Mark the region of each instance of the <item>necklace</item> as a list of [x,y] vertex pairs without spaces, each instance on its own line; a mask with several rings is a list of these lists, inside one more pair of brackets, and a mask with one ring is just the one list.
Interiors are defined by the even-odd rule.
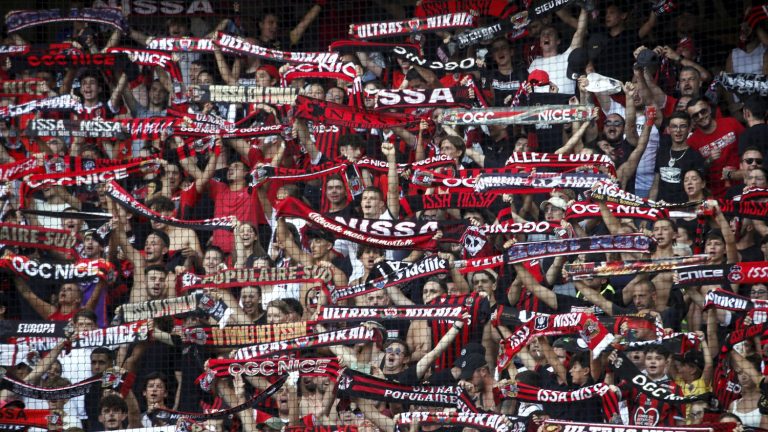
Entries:
[[680,157],[676,158],[675,159],[672,155],[672,149],[670,146],[670,150],[669,154],[670,158],[668,165],[671,169],[676,163],[676,162],[683,158],[687,152],[688,148],[685,149]]

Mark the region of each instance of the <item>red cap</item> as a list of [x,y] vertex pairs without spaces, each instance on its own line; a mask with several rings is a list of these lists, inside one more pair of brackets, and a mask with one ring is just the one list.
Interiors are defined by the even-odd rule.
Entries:
[[274,65],[269,64],[265,64],[258,67],[257,71],[262,70],[268,73],[273,79],[278,80],[280,78],[278,70]]
[[531,85],[539,87],[540,86],[545,86],[550,84],[549,76],[547,72],[539,69],[531,71],[528,77],[528,81]]

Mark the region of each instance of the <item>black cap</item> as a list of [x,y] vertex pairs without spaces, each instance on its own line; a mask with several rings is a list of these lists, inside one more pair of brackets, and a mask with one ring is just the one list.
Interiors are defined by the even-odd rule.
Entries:
[[462,361],[466,360],[470,355],[475,354],[479,354],[485,356],[486,351],[482,344],[475,342],[471,342],[466,344],[462,347],[461,351],[458,357],[454,363],[454,367],[460,367]]
[[587,48],[588,56],[589,60],[596,60],[599,56],[602,50],[606,45],[608,41],[606,34],[598,33],[591,36],[587,44]]
[[469,380],[477,369],[487,365],[487,363],[484,355],[477,353],[472,353],[465,358],[458,366],[461,368],[461,372],[459,376],[459,380]]
[[588,53],[586,48],[580,47],[572,50],[568,57],[567,76],[569,79],[576,80],[580,76],[586,74],[586,68],[589,61]]
[[320,239],[325,240],[333,244],[335,240],[335,236],[329,231],[317,228],[312,228],[306,231],[306,235],[309,240],[316,239]]
[[660,61],[658,54],[654,51],[650,49],[645,49],[638,54],[637,61],[637,65],[645,68],[658,66]]
[[82,236],[83,238],[84,239],[90,236],[91,237],[100,245],[105,248],[107,244],[107,239],[103,238],[98,232],[98,231],[94,229],[90,229],[85,231],[84,231]]

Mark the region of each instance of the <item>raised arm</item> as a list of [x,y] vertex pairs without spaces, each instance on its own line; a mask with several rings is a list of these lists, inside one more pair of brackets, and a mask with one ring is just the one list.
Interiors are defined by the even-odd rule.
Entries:
[[302,20],[289,32],[290,43],[292,47],[298,44],[306,30],[317,17],[320,13],[322,9],[321,2],[316,2],[307,12],[302,18]]
[[[641,134],[637,141],[637,144],[627,160],[617,169],[617,176],[622,189],[624,189],[629,180],[634,173],[641,158],[644,153],[650,138],[650,135],[656,120],[655,113],[654,115],[653,111],[646,114],[646,120]],[[635,123],[629,123],[628,121],[624,123],[628,125]],[[634,118],[634,107],[632,110]],[[634,129],[631,125],[629,129]],[[626,113],[630,113],[628,109]]]
[[532,293],[544,303],[551,308],[557,310],[558,306],[558,303],[556,295],[553,291],[545,287],[536,281],[536,280],[522,264],[515,264],[514,267],[523,286],[525,288]]
[[419,380],[421,380],[428,369],[433,365],[436,360],[452,343],[463,327],[466,323],[466,320],[470,318],[468,313],[464,313],[463,320],[455,321],[451,328],[446,333],[438,342],[436,346],[419,360],[416,365],[416,375]]
[[217,136],[214,150],[210,156],[207,164],[200,178],[196,179],[195,184],[196,189],[198,193],[202,193],[205,189],[208,183],[213,176],[215,172],[218,159],[218,154],[220,151],[222,144],[222,140],[220,136]]
[[388,165],[387,182],[388,189],[387,192],[387,207],[395,221],[399,218],[400,203],[399,176],[397,170],[396,151],[393,144],[386,142],[382,144],[382,153],[386,156]]
[[579,291],[583,295],[586,300],[605,311],[607,315],[613,316],[613,303],[602,296],[599,292],[580,281],[575,281],[576,290]]
[[587,32],[588,19],[588,15],[585,9],[582,8],[579,15],[577,26],[570,45],[570,49],[575,49],[583,46],[585,37]]
[[14,277],[16,284],[17,291],[43,319],[47,319],[52,314],[56,311],[56,307],[42,299],[33,292],[27,283],[20,277]]

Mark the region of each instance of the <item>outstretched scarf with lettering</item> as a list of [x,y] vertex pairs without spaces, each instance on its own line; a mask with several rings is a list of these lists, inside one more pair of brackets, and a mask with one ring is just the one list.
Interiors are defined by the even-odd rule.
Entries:
[[0,55],[7,56],[16,56],[23,55],[28,53],[32,50],[33,46],[25,44],[23,45],[0,45]]
[[371,230],[367,232],[362,230],[347,226],[330,217],[318,213],[296,198],[289,197],[284,199],[275,207],[278,216],[302,218],[323,229],[331,232],[337,236],[355,242],[385,249],[410,249],[417,248],[423,250],[437,250],[438,241],[434,239],[435,233],[431,232],[422,233],[405,236],[376,234]]
[[609,180],[605,180],[595,184],[592,190],[586,193],[593,201],[610,202],[630,206],[658,208],[662,209],[677,208],[687,208],[701,203],[699,202],[673,203],[660,203],[640,197],[634,194],[624,191],[615,183]]
[[216,377],[230,377],[242,375],[264,377],[287,374],[291,372],[296,372],[303,376],[330,376],[335,379],[338,375],[340,367],[338,360],[334,358],[294,358],[282,357],[278,359],[253,359],[249,360],[213,359],[207,360],[208,367]]
[[36,78],[31,79],[9,80],[0,83],[0,97],[36,96],[41,97],[45,95],[49,90],[46,81]]
[[438,319],[452,321],[457,321],[462,320],[462,314],[467,311],[463,306],[447,307],[425,306],[374,307],[348,307],[318,306],[317,322],[346,322],[400,320],[427,320]]
[[0,425],[17,425],[27,427],[36,427],[48,430],[48,417],[51,413],[51,410],[45,409],[30,409],[8,408],[0,408]]
[[326,425],[304,426],[286,426],[283,432],[358,432],[358,427],[353,425],[340,425],[336,424],[332,425],[324,424]]
[[192,327],[184,328],[182,342],[191,344],[224,347],[242,347],[258,343],[266,343],[305,336],[312,332],[307,322],[293,322],[289,323],[254,325],[238,325],[221,328],[217,327]]
[[287,380],[288,376],[286,375],[279,378],[263,392],[254,394],[250,399],[242,404],[225,409],[202,413],[196,412],[183,412],[165,408],[155,408],[153,412],[148,413],[149,418],[154,422],[159,421],[169,424],[176,424],[182,417],[194,420],[207,420],[224,419],[232,416],[237,413],[250,408],[253,408],[267,400],[275,394]]
[[7,270],[23,278],[35,281],[90,283],[97,279],[108,281],[113,281],[115,277],[115,269],[112,263],[104,259],[89,260],[85,259],[78,260],[72,263],[58,262],[49,262],[31,258],[6,251],[0,259],[0,269]]
[[520,188],[541,189],[550,190],[554,188],[565,188],[588,189],[598,182],[607,178],[607,175],[599,173],[522,173],[520,174],[481,174],[475,180],[473,189],[477,192],[484,192],[493,191],[499,193],[520,193]]
[[0,376],[2,376],[2,381],[0,381],[0,389],[8,390],[18,395],[26,397],[43,400],[57,400],[70,399],[88,393],[93,383],[104,382],[101,374],[64,387],[54,388],[47,388],[35,386],[12,378],[5,374],[5,369],[0,368]]
[[289,105],[293,103],[298,93],[298,89],[293,87],[271,87],[249,86],[215,85],[190,85],[187,89],[187,93],[190,101],[198,103],[213,102],[238,103],[264,103],[274,105]]
[[705,310],[712,308],[732,311],[737,312],[744,312],[756,309],[761,310],[768,311],[768,300],[750,299],[728,291],[720,289],[716,289],[707,293],[703,308]]
[[410,62],[417,66],[426,68],[434,71],[449,72],[468,72],[476,70],[480,67],[478,59],[471,57],[456,61],[449,61],[445,62],[438,60],[431,60],[421,57],[408,48],[401,46],[397,46],[392,51],[395,56],[399,58]]
[[222,47],[242,55],[254,56],[274,61],[292,63],[322,63],[324,64],[336,62],[339,57],[338,53],[322,52],[292,52],[280,51],[256,45],[250,42],[244,38],[220,32],[215,35],[214,43]]
[[0,182],[6,182],[18,179],[39,171],[43,169],[36,158],[28,158],[0,165]]
[[[643,219],[653,221],[681,213],[679,212],[670,212],[663,208],[618,204],[611,202],[606,203],[612,214],[619,218],[624,218]],[[566,209],[565,220],[579,220],[585,218],[601,218],[600,208],[598,204],[585,201],[581,201],[572,204]]]
[[375,110],[383,110],[393,108],[445,107],[457,106],[469,108],[474,105],[480,92],[474,84],[471,86],[456,86],[448,88],[444,87],[432,89],[399,89],[395,90],[381,89],[375,92]]
[[558,154],[531,152],[516,152],[511,154],[505,163],[505,167],[515,167],[527,169],[535,168],[558,169],[572,169],[590,165],[604,166],[610,169],[615,175],[615,165],[609,156],[600,154]]
[[714,265],[700,266],[694,269],[684,270],[678,271],[678,279],[676,286],[683,287],[734,283],[743,284],[747,284],[764,283],[768,273],[768,261],[760,261],[758,262],[743,262],[721,265]]
[[40,174],[33,174],[26,177],[21,189],[20,195],[25,195],[27,191],[36,189],[45,186],[74,186],[93,185],[110,182],[114,180],[123,180],[138,172],[147,165],[155,164],[157,160],[140,160],[119,165],[108,167],[103,167],[90,170],[78,170]]
[[472,125],[506,125],[511,124],[522,125],[547,124],[561,124],[591,120],[597,117],[595,108],[590,105],[543,105],[530,107],[525,106],[511,107],[497,107],[493,108],[464,110],[460,109],[452,109],[446,110],[439,116],[437,121],[445,124],[461,126]]
[[123,140],[129,138],[130,136],[121,123],[101,120],[65,120],[43,119],[31,119],[25,131],[26,135],[33,137],[67,137],[82,138],[115,139]]
[[610,390],[609,386],[603,383],[599,383],[570,391],[560,391],[544,389],[520,382],[519,383],[506,385],[501,388],[501,393],[507,397],[512,397],[526,401],[544,403],[569,403],[582,401],[597,398],[601,399],[604,417],[606,421],[611,421],[615,416],[619,414],[618,396]]
[[145,46],[148,49],[175,52],[211,52],[215,51],[215,45],[212,39],[191,37],[151,37],[147,39]]
[[570,280],[581,280],[590,279],[598,277],[610,277],[624,275],[633,275],[639,273],[656,273],[696,267],[707,262],[709,255],[703,254],[694,256],[678,257],[660,258],[648,260],[601,262],[594,262],[569,264],[565,264],[564,269]]
[[290,84],[294,79],[311,78],[335,79],[352,82],[357,78],[357,71],[354,63],[350,62],[346,63],[337,62],[330,64],[322,64],[306,63],[287,66],[282,73],[282,78],[285,85]]
[[307,349],[336,345],[352,345],[360,343],[367,343],[374,342],[379,346],[382,342],[384,337],[382,328],[361,326],[320,333],[294,338],[282,340],[275,342],[258,344],[238,349],[231,358],[240,360],[267,357],[279,353],[285,353]]
[[107,53],[125,54],[131,62],[141,66],[150,67],[158,67],[168,72],[174,84],[174,93],[177,99],[182,98],[180,85],[183,81],[181,71],[177,62],[172,55],[162,51],[156,51],[152,49],[146,50],[122,47],[113,47],[107,49]]
[[731,217],[738,216],[746,218],[764,220],[768,220],[768,203],[752,201],[739,201],[719,199],[718,201],[720,208],[724,215]]
[[113,325],[143,320],[147,320],[169,316],[175,316],[195,312],[198,308],[198,300],[199,296],[195,294],[190,294],[185,296],[139,302],[120,305],[116,309]]
[[458,192],[459,193],[441,194],[431,194],[407,196],[400,199],[400,203],[401,215],[407,217],[424,210],[454,208],[461,209],[484,208],[489,208],[502,195],[492,192],[488,193]]
[[234,230],[236,219],[234,216],[223,217],[200,220],[184,220],[169,216],[162,215],[150,209],[141,203],[114,181],[107,183],[106,193],[113,201],[130,212],[164,224],[197,230],[211,231],[219,229],[231,231]]
[[520,350],[534,337],[577,334],[584,340],[595,358],[613,342],[614,337],[597,318],[594,314],[579,312],[548,315],[538,314],[532,319],[524,323],[514,331],[512,335],[500,342],[500,354],[497,360],[498,370],[505,369]]
[[72,348],[88,348],[128,344],[141,341],[147,341],[151,336],[151,331],[147,320],[140,320],[130,323],[87,331],[79,332],[76,337],[72,341]]
[[459,49],[463,49],[484,42],[489,42],[500,36],[505,35],[508,40],[513,41],[528,35],[527,27],[530,22],[527,13],[521,12],[494,24],[486,27],[482,27],[466,31],[455,35],[453,39],[457,44]]
[[361,111],[353,107],[314,99],[303,96],[297,96],[294,114],[297,118],[301,118],[329,125],[345,126],[355,128],[379,128],[383,129],[408,125],[417,123],[422,119],[414,116],[398,113],[376,113]]
[[703,423],[696,427],[674,426],[659,427],[634,425],[628,427],[622,424],[620,417],[617,424],[613,423],[606,423],[594,424],[555,420],[545,420],[543,430],[555,432],[642,432],[650,432],[673,431],[680,432],[732,432],[736,424],[735,422],[717,423]]
[[432,16],[441,14],[461,12],[474,12],[481,16],[491,16],[503,18],[517,11],[516,5],[505,0],[422,0],[417,6],[415,12],[415,16],[419,17]]
[[403,36],[412,34],[450,30],[472,27],[476,25],[474,16],[467,12],[452,13],[434,16],[422,19],[418,18],[412,18],[407,20],[363,23],[350,25],[350,37],[357,39],[373,39]]
[[640,234],[628,234],[624,235],[609,235],[580,238],[552,240],[539,242],[517,243],[511,246],[505,253],[505,262],[509,264],[543,258],[581,254],[619,252],[652,253],[656,245],[656,241],[651,237]]
[[89,22],[109,26],[124,33],[127,32],[129,27],[127,21],[120,8],[103,7],[105,8],[73,8],[68,11],[59,9],[37,10],[18,10],[7,13],[5,17],[6,31],[12,33],[31,27],[46,24],[68,22]]
[[471,401],[467,393],[460,386],[412,386],[404,385],[358,372],[348,368],[341,373],[338,380],[337,389],[341,396],[352,398],[361,398],[400,404],[406,403],[412,405],[456,408],[460,411],[477,412],[477,409]]
[[398,284],[435,275],[449,272],[448,261],[437,256],[433,255],[412,263],[396,261],[386,261],[377,263],[366,281],[358,284],[342,287],[324,287],[326,293],[334,304],[341,300],[360,296]]
[[365,52],[369,53],[374,52],[389,52],[398,46],[411,51],[414,53],[421,53],[421,48],[419,44],[399,43],[392,43],[376,41],[352,40],[334,40],[329,46],[329,51],[332,51],[342,53],[348,53]]
[[328,268],[319,266],[306,267],[298,266],[291,267],[255,268],[232,268],[211,274],[199,276],[191,273],[184,273],[181,278],[180,291],[184,291],[207,288],[214,288],[221,289],[242,287],[254,285],[268,285],[292,283],[311,283],[318,282],[329,285],[332,281],[332,273]]
[[723,87],[726,91],[738,94],[742,96],[757,95],[764,97],[768,96],[768,76],[762,74],[740,73],[729,73],[721,72],[715,79],[715,83]]
[[73,111],[80,112],[84,109],[81,102],[77,97],[70,95],[62,95],[43,99],[33,100],[25,103],[0,107],[0,118],[6,119],[20,116],[21,115],[39,111],[47,112],[48,111]]
[[4,246],[16,246],[26,248],[32,248],[55,251],[65,253],[72,253],[72,248],[76,245],[77,239],[70,231],[62,229],[52,229],[41,226],[0,223],[0,249]]
[[641,373],[638,369],[626,356],[623,352],[618,351],[615,360],[608,362],[615,372],[618,383],[623,380],[627,385],[644,394],[650,398],[659,400],[663,402],[675,405],[688,404],[701,400],[709,400],[710,394],[684,397],[676,394],[671,391],[664,386],[655,382],[645,374]]
[[410,425],[414,424],[425,425],[440,425],[445,426],[449,425],[459,427],[469,428],[473,430],[477,430],[495,432],[523,432],[527,430],[527,419],[498,414],[486,413],[462,412],[420,412],[403,412],[395,416],[395,423],[398,425]]

